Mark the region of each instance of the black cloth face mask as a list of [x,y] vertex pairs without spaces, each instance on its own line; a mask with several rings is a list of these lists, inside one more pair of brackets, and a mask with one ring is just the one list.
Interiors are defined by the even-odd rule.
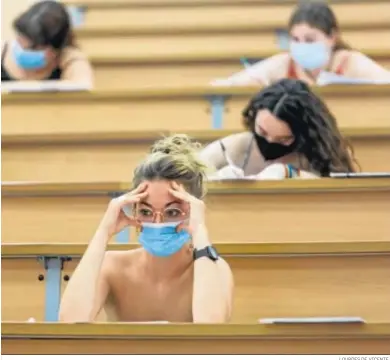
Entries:
[[268,142],[264,137],[254,133],[254,137],[257,144],[258,148],[265,160],[274,160],[282,157],[293,152],[296,148],[296,140],[291,144],[287,146],[281,144]]

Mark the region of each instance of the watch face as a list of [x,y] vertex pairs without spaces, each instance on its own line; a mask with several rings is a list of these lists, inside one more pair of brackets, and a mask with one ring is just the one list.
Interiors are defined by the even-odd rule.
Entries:
[[209,247],[208,250],[209,254],[211,257],[211,258],[215,260],[218,259],[218,254],[214,248],[213,247]]

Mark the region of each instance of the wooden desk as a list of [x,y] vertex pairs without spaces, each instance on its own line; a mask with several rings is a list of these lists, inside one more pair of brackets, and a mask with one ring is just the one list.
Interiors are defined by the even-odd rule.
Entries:
[[[279,1],[279,3],[271,2],[266,3],[252,2],[213,4],[202,5],[198,4],[184,4],[177,2],[176,6],[128,6],[114,3],[106,6],[87,4],[87,12],[83,29],[96,29],[103,30],[124,27],[138,31],[156,29],[163,31],[192,29],[205,32],[227,28],[227,24],[233,30],[240,26],[245,28],[249,26],[259,32],[265,28],[286,28],[289,19],[297,3]],[[373,27],[389,28],[388,17],[390,6],[388,2],[374,0],[369,2],[333,2],[332,7],[344,32],[352,28],[357,29]]]
[[[224,32],[221,30],[212,32],[207,28],[201,34],[195,33],[187,33],[183,28],[172,34],[165,34],[157,27],[154,33],[145,33],[128,30],[124,28],[118,28],[109,32],[105,30],[92,29],[81,34],[79,42],[81,47],[89,56],[93,57],[102,53],[102,49],[113,56],[126,56],[132,54],[147,55],[152,57],[167,54],[174,56],[203,51],[212,47],[212,53],[220,52],[239,51],[242,55],[252,50],[256,46],[275,52],[279,50],[274,28],[264,32],[260,32],[253,26],[252,30],[241,27]],[[352,47],[362,51],[383,50],[389,50],[390,47],[387,42],[390,32],[390,27],[378,29],[362,27],[358,29],[343,31],[343,37]]]
[[[241,6],[244,4],[252,5],[257,4],[261,6],[266,5],[275,4],[274,0],[113,0],[109,2],[105,0],[64,0],[64,3],[68,5],[85,6],[96,8],[105,8],[132,7],[136,8],[143,7],[152,7],[150,8],[158,7],[187,6],[190,8],[196,6],[205,6],[203,7],[219,5],[224,7],[228,4]],[[328,0],[327,2],[333,6],[336,3],[351,3],[351,0]],[[283,4],[296,5],[296,0],[282,0]],[[358,0],[355,2],[370,2],[370,0]],[[376,3],[381,0],[376,0],[375,3]]]
[[[253,244],[247,243],[217,244],[218,250],[232,267],[235,283],[235,290],[232,323],[254,323],[260,318],[272,317],[339,316],[361,316],[369,322],[390,322],[390,315],[388,311],[390,303],[390,241],[299,243],[286,241],[272,244],[262,243]],[[63,291],[66,285],[65,275],[71,276],[86,248],[85,244],[2,244],[2,320],[25,321],[31,317],[44,321],[45,290],[49,293],[52,301],[55,296],[46,279],[48,275],[37,260],[38,256],[49,258],[60,257],[65,258],[70,257],[73,261],[64,261],[63,270],[58,276],[59,287]],[[109,250],[127,250],[137,245],[110,245]],[[37,280],[40,274],[46,278],[42,281]],[[28,302],[24,295],[28,293]]]
[[182,324],[142,325],[113,323],[107,324],[48,324],[41,323],[31,324],[2,322],[2,349],[4,354],[150,354],[337,354],[387,354],[390,350],[390,324],[342,325],[291,325],[287,326],[245,325],[206,325]]
[[[163,127],[167,129],[180,129],[185,132],[209,129],[213,126],[212,118],[215,126],[222,125],[223,129],[238,129],[241,125],[241,113],[251,97],[260,89],[256,88],[229,88],[193,87],[188,88],[168,88],[121,91],[98,91],[89,93],[25,94],[5,94],[2,98],[2,135],[73,134],[111,132],[142,131],[154,131]],[[372,86],[332,86],[315,89],[335,114],[341,128],[347,129],[356,128],[383,128],[389,126],[390,101],[390,85]],[[211,108],[209,99],[211,95],[218,96],[225,96],[227,100],[223,109],[218,106]],[[219,115],[223,118],[219,125]],[[350,115],[353,108],[353,116]]]
[[[163,134],[171,134],[172,130],[160,130],[146,132],[132,131],[117,133],[112,132],[71,134],[58,135],[54,134],[34,135],[2,135],[2,181],[41,181],[64,182],[97,181],[128,181],[134,169],[150,150],[151,144]],[[351,142],[354,148],[355,155],[363,171],[369,171],[386,172],[390,171],[390,163],[388,154],[390,154],[390,126],[383,129],[370,129],[364,128],[348,129],[342,132]],[[186,132],[188,135],[196,139],[205,145],[235,132],[236,131],[207,130],[209,131]],[[238,133],[243,129],[237,129]]]
[[[259,242],[259,237],[262,242],[299,241],[317,242],[326,241],[388,241],[390,237],[390,229],[388,225],[390,208],[390,179],[323,179],[298,181],[294,180],[279,181],[210,183],[207,199],[208,216],[208,225],[213,242]],[[130,189],[130,183],[2,183],[2,233],[3,243],[39,243],[56,241],[60,243],[87,243],[93,235],[106,209],[111,195]],[[136,235],[131,233],[131,242],[136,241]]]
[[[147,53],[141,54],[134,53],[130,54],[122,54],[114,56],[101,51],[93,56],[91,58],[95,74],[95,86],[99,89],[110,89],[114,90],[149,87],[164,87],[167,83],[171,86],[207,86],[211,80],[218,78],[224,78],[242,70],[244,66],[240,63],[239,58],[263,59],[271,56],[279,52],[271,49],[267,50],[261,48],[248,50],[244,53],[240,50],[232,49],[226,52],[217,52],[213,49],[207,47],[199,51],[190,51],[180,54],[174,54],[168,53],[157,56],[152,56]],[[390,50],[368,50],[364,49],[364,53],[386,68],[390,70]]]

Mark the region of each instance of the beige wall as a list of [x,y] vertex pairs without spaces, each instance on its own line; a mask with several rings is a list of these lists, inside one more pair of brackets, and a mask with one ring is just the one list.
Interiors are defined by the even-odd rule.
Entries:
[[40,0],[1,0],[2,10],[2,16],[1,20],[2,24],[1,33],[1,39],[2,41],[10,39],[12,36],[12,22],[14,18],[27,8],[33,3]]

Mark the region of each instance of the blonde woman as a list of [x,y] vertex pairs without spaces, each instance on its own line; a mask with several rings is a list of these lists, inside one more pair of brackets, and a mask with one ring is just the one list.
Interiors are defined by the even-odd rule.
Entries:
[[[206,166],[197,158],[198,144],[194,143],[184,135],[177,135],[157,142],[151,152],[135,171],[133,182],[134,190],[111,201],[81,261],[71,278],[63,296],[60,309],[60,320],[67,322],[92,322],[103,308],[109,321],[164,321],[175,322],[220,323],[227,322],[230,318],[233,287],[233,279],[229,265],[220,257],[209,239],[205,219],[205,206],[202,200],[205,194],[205,178]],[[111,237],[127,226],[135,226],[139,231],[139,241],[142,247],[129,251],[106,251],[107,244]],[[132,208],[133,217],[125,214],[128,207]]]

